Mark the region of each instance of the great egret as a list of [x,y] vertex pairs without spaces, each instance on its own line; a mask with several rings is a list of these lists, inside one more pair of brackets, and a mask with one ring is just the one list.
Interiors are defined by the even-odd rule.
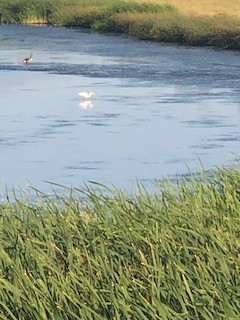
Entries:
[[92,92],[87,93],[89,92],[81,92],[77,94],[79,95],[79,96],[85,99],[89,99],[90,98],[94,95],[96,95]]
[[84,109],[92,108],[94,105],[91,101],[87,100],[84,101],[80,103],[79,104],[80,107]]
[[33,59],[32,56],[34,55],[30,54],[31,55],[23,60],[25,63],[31,63]]

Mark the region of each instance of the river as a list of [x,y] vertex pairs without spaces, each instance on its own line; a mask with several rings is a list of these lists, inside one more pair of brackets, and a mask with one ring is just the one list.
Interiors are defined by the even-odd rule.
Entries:
[[[136,181],[140,181],[152,191],[154,181],[167,176],[174,178],[200,170],[203,165],[206,170],[233,164],[239,155],[240,143],[240,53],[236,51],[223,51],[210,48],[197,48],[140,41],[121,35],[105,35],[94,33],[89,30],[47,27],[0,25],[0,162],[2,185],[6,184],[10,188],[26,187],[30,184],[48,193],[53,187],[48,181],[78,188],[93,181],[130,190],[135,189]],[[86,103],[77,95],[81,91],[92,91],[96,94]],[[28,64],[23,63],[23,59],[33,53],[33,62]]]

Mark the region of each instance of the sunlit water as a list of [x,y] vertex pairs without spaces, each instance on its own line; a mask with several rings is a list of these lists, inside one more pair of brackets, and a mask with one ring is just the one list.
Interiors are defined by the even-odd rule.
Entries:
[[[95,34],[84,30],[44,27],[1,25],[0,30],[0,156],[1,179],[10,187],[26,186],[30,183],[43,190],[49,191],[53,187],[43,181],[50,181],[79,188],[89,181],[96,181],[130,190],[138,179],[151,191],[152,181],[169,175],[173,177],[185,174],[190,170],[195,171],[201,168],[200,160],[206,169],[232,164],[240,152],[240,56],[238,52],[160,44],[134,40],[123,36]],[[77,95],[81,91],[92,91],[96,93],[89,103],[82,104],[83,100]],[[33,64],[24,64],[23,59],[33,53]]]

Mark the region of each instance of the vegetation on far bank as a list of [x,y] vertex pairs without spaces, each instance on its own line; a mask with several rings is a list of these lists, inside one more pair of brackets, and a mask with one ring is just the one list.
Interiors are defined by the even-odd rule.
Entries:
[[159,191],[149,195],[141,186],[133,197],[118,189],[98,190],[87,189],[82,191],[87,201],[83,202],[78,194],[70,193],[69,197],[58,195],[56,201],[41,195],[37,204],[21,199],[9,200],[0,205],[0,318],[11,320],[60,320],[86,319],[93,320],[134,319],[138,320],[169,319],[183,320],[189,319],[238,320],[240,309],[240,281],[239,277],[240,265],[240,171],[233,169],[215,171],[210,178],[203,173],[201,178],[185,178],[174,184],[170,181],[160,183]]
[[240,17],[240,2],[238,1],[215,0],[202,0],[198,1],[194,0],[135,0],[140,3],[145,3],[166,4],[171,5],[177,8],[181,12],[185,14],[202,15],[208,15],[213,16],[219,14],[226,14],[232,16],[236,16]]
[[3,23],[47,23],[56,26],[86,27],[99,32],[110,32],[123,33],[139,39],[203,46],[214,46],[222,48],[240,49],[240,19],[238,15],[219,14],[215,15],[211,14],[198,14],[193,10],[191,14],[185,8],[181,10],[181,1],[186,6],[184,0],[178,1],[178,6],[171,5],[171,3],[176,4],[176,1],[170,0],[165,2],[160,0],[141,0],[135,1],[123,0],[37,0],[1,0],[0,5],[0,21]]

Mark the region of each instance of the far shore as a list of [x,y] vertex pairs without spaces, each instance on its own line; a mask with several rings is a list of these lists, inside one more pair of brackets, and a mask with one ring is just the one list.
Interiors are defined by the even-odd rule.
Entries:
[[[0,5],[0,19],[1,23],[23,24],[45,25],[89,28],[94,31],[108,33],[106,32],[122,33],[138,39],[158,42],[175,43],[184,45],[199,46],[208,46],[217,47],[223,49],[240,49],[240,19],[239,15],[233,15],[235,6],[223,7],[216,7],[216,14],[214,14],[214,6],[211,0],[205,5],[206,11],[198,9],[199,14],[196,6],[195,10],[190,11],[192,5],[187,6],[186,1],[180,0],[178,5],[172,0],[165,3],[159,0],[150,0],[130,1],[118,0],[114,1],[108,0],[89,0],[88,2],[81,0],[77,0],[73,3],[69,0],[62,1],[52,0],[4,0]],[[207,8],[211,8],[210,14],[208,14]]]

